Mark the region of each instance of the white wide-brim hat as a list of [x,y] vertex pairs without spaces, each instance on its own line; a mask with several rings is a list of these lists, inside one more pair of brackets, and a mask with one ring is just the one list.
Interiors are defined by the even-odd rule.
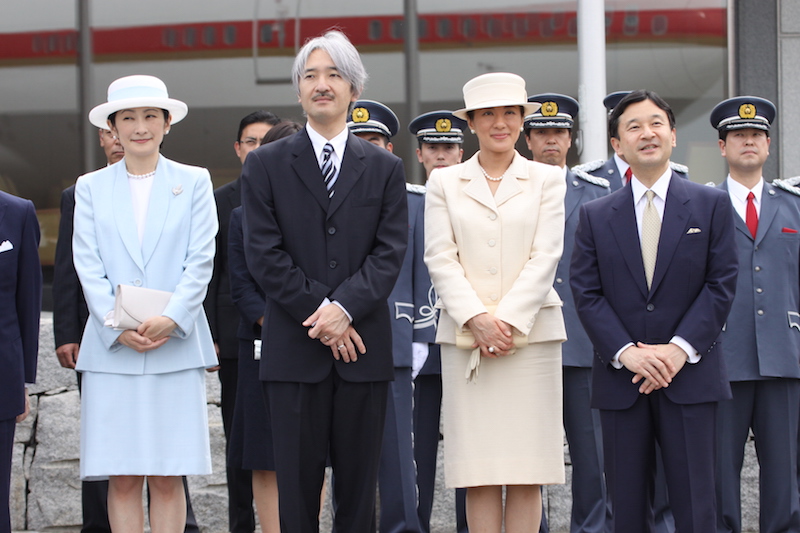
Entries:
[[175,99],[169,98],[166,86],[163,81],[156,77],[147,75],[132,75],[117,79],[108,86],[107,103],[101,104],[92,109],[89,114],[89,119],[92,124],[102,129],[108,129],[108,117],[112,114],[121,110],[145,107],[151,108],[167,109],[172,118],[170,123],[174,124],[185,118],[188,112],[188,106],[183,102]]
[[480,109],[509,106],[519,106],[524,108],[523,117],[532,114],[539,110],[541,104],[533,102],[528,102],[524,78],[512,73],[488,73],[476,77],[468,81],[463,88],[465,108],[454,111],[453,115],[464,120],[468,119],[467,112]]

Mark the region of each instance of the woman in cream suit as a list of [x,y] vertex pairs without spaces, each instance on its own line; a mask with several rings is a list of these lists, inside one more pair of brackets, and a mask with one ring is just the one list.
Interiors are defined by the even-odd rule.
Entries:
[[[433,171],[428,183],[425,218],[426,260],[439,300],[440,316],[436,339],[442,346],[443,411],[445,444],[445,477],[447,486],[467,487],[467,515],[470,532],[500,532],[504,522],[507,533],[538,531],[542,508],[540,484],[564,483],[561,397],[561,344],[566,338],[559,297],[552,287],[563,244],[565,182],[558,168],[526,160],[514,150],[525,116],[539,109],[539,104],[528,103],[524,80],[515,74],[493,73],[476,77],[464,86],[465,108],[453,114],[467,120],[480,145],[480,151],[465,163]],[[507,488],[505,510],[502,501],[502,486]]]
[[[202,306],[211,275],[217,222],[209,171],[172,162],[160,155],[160,144],[172,125],[186,116],[186,104],[168,97],[165,83],[151,76],[127,76],[109,85],[108,102],[92,109],[89,119],[94,125],[111,129],[127,152],[120,162],[79,178],[76,187],[73,247],[74,261],[90,311],[76,368],[83,373],[81,428],[81,477],[87,479],[109,477],[109,521],[114,532],[143,532],[142,486],[146,476],[151,493],[150,518],[152,532],[178,532],[184,529],[186,507],[181,475],[211,473],[204,370],[217,364],[213,343]],[[119,284],[173,292],[162,315],[148,318],[137,328],[122,331],[111,328],[116,291]]]

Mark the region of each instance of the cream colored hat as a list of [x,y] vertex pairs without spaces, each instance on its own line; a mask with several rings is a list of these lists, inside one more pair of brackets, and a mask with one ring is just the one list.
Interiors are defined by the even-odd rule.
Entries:
[[147,75],[133,75],[120,78],[111,83],[108,88],[107,102],[99,105],[92,109],[89,114],[89,119],[91,123],[99,128],[108,129],[107,119],[111,114],[121,110],[143,107],[150,107],[168,110],[172,118],[171,123],[174,124],[185,118],[188,112],[188,106],[183,102],[175,99],[169,98],[166,86],[163,81],[156,77]]
[[467,112],[472,110],[506,106],[520,106],[524,108],[523,117],[532,114],[539,110],[541,104],[527,101],[527,93],[524,78],[512,73],[488,73],[476,77],[467,82],[463,88],[465,108],[452,112],[457,117],[467,121]]

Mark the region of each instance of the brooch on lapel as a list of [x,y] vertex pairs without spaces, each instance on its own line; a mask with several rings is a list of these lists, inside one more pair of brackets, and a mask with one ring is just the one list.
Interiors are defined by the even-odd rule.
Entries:
[[180,195],[183,192],[182,185],[179,184],[179,185],[173,188],[172,191],[173,195],[178,196],[176,195]]

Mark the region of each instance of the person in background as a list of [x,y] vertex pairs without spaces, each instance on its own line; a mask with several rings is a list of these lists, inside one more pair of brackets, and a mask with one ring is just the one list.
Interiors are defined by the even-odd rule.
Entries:
[[467,518],[471,533],[499,533],[504,526],[508,533],[538,531],[541,517],[541,484],[564,483],[561,374],[561,343],[566,339],[560,299],[552,286],[563,245],[565,180],[558,168],[527,160],[514,150],[526,117],[540,107],[527,101],[524,79],[511,73],[489,73],[475,78],[463,85],[465,108],[453,113],[466,121],[477,136],[480,150],[467,162],[433,171],[427,185],[425,217],[425,261],[438,296],[440,312],[436,341],[442,345],[443,418],[445,453],[445,480],[448,487],[467,487]]
[[[413,299],[415,311],[413,329],[413,348],[415,373],[413,406],[414,432],[414,457],[417,469],[417,482],[419,498],[418,515],[421,529],[425,533],[429,533],[435,488],[436,468],[440,436],[440,421],[442,390],[440,346],[435,343],[435,324],[438,317],[435,309],[436,297],[424,260],[424,187],[408,185],[409,221],[419,219],[414,226],[415,230],[409,233],[409,246],[405,261],[411,263],[409,271],[413,273]],[[411,121],[408,128],[419,144],[416,152],[418,160],[424,167],[427,181],[434,169],[443,168],[460,163],[463,156],[463,133],[467,128],[467,123],[456,117],[447,109],[422,114]],[[458,533],[467,533],[465,498],[467,490],[459,487],[456,491],[456,524]],[[405,262],[397,288],[407,271]]]
[[[217,225],[210,175],[206,169],[179,164],[160,156],[160,146],[172,126],[187,115],[187,104],[169,97],[165,83],[152,76],[137,75],[120,78],[109,85],[107,102],[93,108],[88,118],[94,125],[111,129],[126,151],[121,162],[79,177],[75,190],[73,258],[89,310],[76,369],[83,373],[81,411],[81,479],[109,478],[108,513],[113,532],[141,532],[145,528],[141,497],[145,478],[151,493],[150,522],[153,532],[182,530],[187,512],[181,475],[211,473],[211,466],[204,370],[218,364],[202,303],[211,274]],[[172,292],[162,314],[148,317],[135,329],[114,330],[115,296],[123,285]]]
[[574,98],[560,94],[545,93],[529,96],[528,101],[541,104],[541,109],[525,118],[525,131],[526,143],[535,161],[559,167],[566,182],[564,250],[557,267],[554,287],[562,300],[567,340],[562,346],[563,402],[563,420],[572,466],[572,507],[570,525],[570,533],[605,533],[610,527],[611,512],[607,502],[603,469],[602,440],[599,412],[591,407],[591,373],[593,358],[593,347],[579,320],[569,284],[569,262],[572,252],[580,205],[609,194],[609,184],[606,179],[593,176],[581,171],[573,172],[567,168],[567,155],[572,143],[572,130],[579,111],[579,104]]
[[[80,342],[89,314],[84,295],[74,266],[72,254],[73,222],[75,202],[75,184],[62,191],[59,228],[54,261],[53,290],[54,299],[53,320],[56,354],[62,367],[71,369],[75,369],[80,349]],[[111,533],[108,517],[108,480],[81,481],[82,521],[81,533]],[[107,166],[119,162],[124,156],[124,149],[116,136],[108,129],[98,128],[99,143],[106,158]],[[186,516],[185,533],[200,533],[193,511],[187,483],[185,476],[183,479],[186,502]],[[81,372],[77,374],[79,389],[81,385]]]
[[31,410],[26,384],[34,384],[36,377],[42,293],[42,272],[38,253],[40,230],[34,206],[31,201],[0,191],[0,281],[0,338],[3,366],[0,376],[0,533],[11,533],[11,525],[9,503],[13,445],[16,424],[24,420]]
[[[220,229],[216,238],[216,250],[213,273],[204,304],[219,360],[219,376],[221,387],[221,407],[226,444],[226,451],[229,444],[237,392],[239,348],[237,334],[240,320],[231,298],[227,256],[230,213],[233,209],[241,205],[240,179],[237,178],[214,191]],[[228,494],[229,533],[252,533],[255,528],[255,516],[253,510],[253,487],[250,471],[231,467],[226,461],[226,474]],[[241,163],[245,161],[247,154],[258,147],[266,134],[280,119],[271,112],[260,110],[248,114],[240,120],[234,150]]]
[[717,422],[717,531],[741,533],[742,529],[740,490],[745,445],[752,429],[759,466],[759,532],[766,533],[800,531],[800,505],[796,480],[798,428],[800,411],[800,232],[800,190],[779,180],[767,183],[763,176],[763,166],[769,155],[770,129],[776,115],[776,108],[769,100],[753,96],[740,96],[720,102],[710,113],[711,125],[718,130],[720,152],[729,165],[729,176],[717,187],[727,192],[736,213],[734,220],[739,269],[735,298],[722,337],[733,399],[719,402]]
[[[227,462],[233,468],[252,471],[252,489],[262,533],[280,533],[278,504],[278,493],[272,442],[272,431],[268,404],[258,377],[261,342],[261,331],[266,303],[263,292],[248,271],[244,254],[244,238],[242,230],[242,209],[240,205],[231,211],[228,244],[228,260],[231,297],[241,317],[237,335],[239,340],[238,377],[235,406],[229,441]],[[296,133],[303,127],[295,122],[280,122],[269,131],[262,140],[262,145]]]

